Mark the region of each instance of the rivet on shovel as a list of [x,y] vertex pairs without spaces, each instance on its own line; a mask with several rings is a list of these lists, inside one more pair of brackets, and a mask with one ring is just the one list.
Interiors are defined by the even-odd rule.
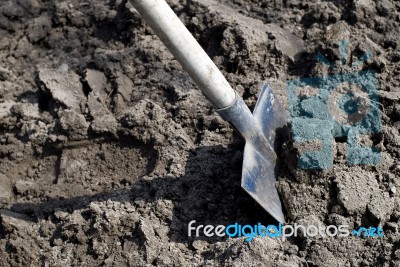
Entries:
[[204,94],[213,104],[222,118],[229,122],[246,140],[243,163],[241,185],[257,202],[279,222],[284,223],[284,218],[279,197],[275,185],[276,180],[275,173],[277,156],[273,148],[275,142],[277,130],[284,127],[288,121],[288,115],[268,85],[263,86],[253,114],[251,112],[244,102],[231,87],[216,66],[164,0],[130,0],[133,6],[146,21],[161,40],[189,74]]

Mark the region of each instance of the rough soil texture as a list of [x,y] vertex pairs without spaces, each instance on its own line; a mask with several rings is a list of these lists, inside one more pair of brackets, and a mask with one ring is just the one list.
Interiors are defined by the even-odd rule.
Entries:
[[215,112],[179,65],[125,0],[54,1],[36,0],[2,0],[0,4],[0,216],[0,266],[221,266],[399,266],[400,262],[400,134],[400,100],[399,51],[400,2],[388,0],[315,1],[279,0],[168,1],[248,105],[254,108],[261,83],[265,80],[270,82],[283,103],[287,103],[285,96],[285,82],[290,79],[335,74],[339,69],[333,71],[314,60],[318,51],[334,63],[339,63],[338,40],[347,39],[350,43],[348,59],[354,61],[369,49],[374,55],[358,70],[376,70],[378,78],[383,127],[381,132],[363,141],[381,150],[382,160],[379,166],[346,166],[346,140],[337,137],[334,146],[334,168],[326,171],[305,171],[296,168],[296,151],[291,140],[286,142],[281,155],[282,162],[277,185],[283,202],[288,223],[337,225],[345,223],[354,226],[383,226],[384,238],[328,238],[296,237],[284,241],[261,237],[246,243],[243,238],[195,238],[187,236],[187,224],[194,219],[198,224],[275,223],[240,187],[243,141]]

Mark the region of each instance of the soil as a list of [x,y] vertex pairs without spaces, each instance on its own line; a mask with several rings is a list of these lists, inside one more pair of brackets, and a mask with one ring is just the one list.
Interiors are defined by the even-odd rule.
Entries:
[[287,223],[364,226],[382,226],[385,234],[382,238],[353,237],[339,238],[294,237],[285,240],[259,237],[247,243],[244,238],[188,237],[187,224],[194,219],[199,224],[272,224],[276,223],[240,186],[244,141],[216,113],[180,66],[128,2],[121,0],[52,1],[38,0],[2,0],[0,6],[0,227],[0,266],[260,266],[400,266],[400,100],[399,51],[400,2],[392,0],[310,1],[284,0],[219,0],[172,0],[168,2],[221,70],[233,87],[252,109],[255,105],[262,81],[268,81],[287,108],[285,85],[287,80],[338,74],[344,69],[329,69],[314,58],[319,52],[331,62],[340,65],[338,41],[349,40],[348,60],[354,62],[368,50],[374,55],[356,70],[375,70],[378,79],[382,130],[363,141],[381,151],[381,164],[374,166],[347,166],[346,161],[346,139],[334,139],[334,168],[322,171],[297,169],[297,151],[291,139],[286,142],[280,155],[281,162],[277,185],[284,207]]

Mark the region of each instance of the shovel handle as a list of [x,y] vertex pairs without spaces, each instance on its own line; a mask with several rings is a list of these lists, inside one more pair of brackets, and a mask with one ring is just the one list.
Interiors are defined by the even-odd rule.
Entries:
[[217,67],[169,6],[164,0],[130,0],[131,3],[139,13],[150,26],[156,34],[180,63],[184,69],[192,78],[201,90],[204,95],[219,109],[227,108],[234,103],[236,94]]

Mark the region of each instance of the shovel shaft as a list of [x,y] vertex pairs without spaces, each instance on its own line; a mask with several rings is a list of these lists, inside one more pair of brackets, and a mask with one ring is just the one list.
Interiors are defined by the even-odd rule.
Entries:
[[185,70],[192,78],[204,94],[217,108],[222,109],[228,107],[234,103],[235,99],[235,92],[231,87],[213,62],[169,6],[164,0],[130,0],[131,3],[150,26],[156,34],[180,63]]

